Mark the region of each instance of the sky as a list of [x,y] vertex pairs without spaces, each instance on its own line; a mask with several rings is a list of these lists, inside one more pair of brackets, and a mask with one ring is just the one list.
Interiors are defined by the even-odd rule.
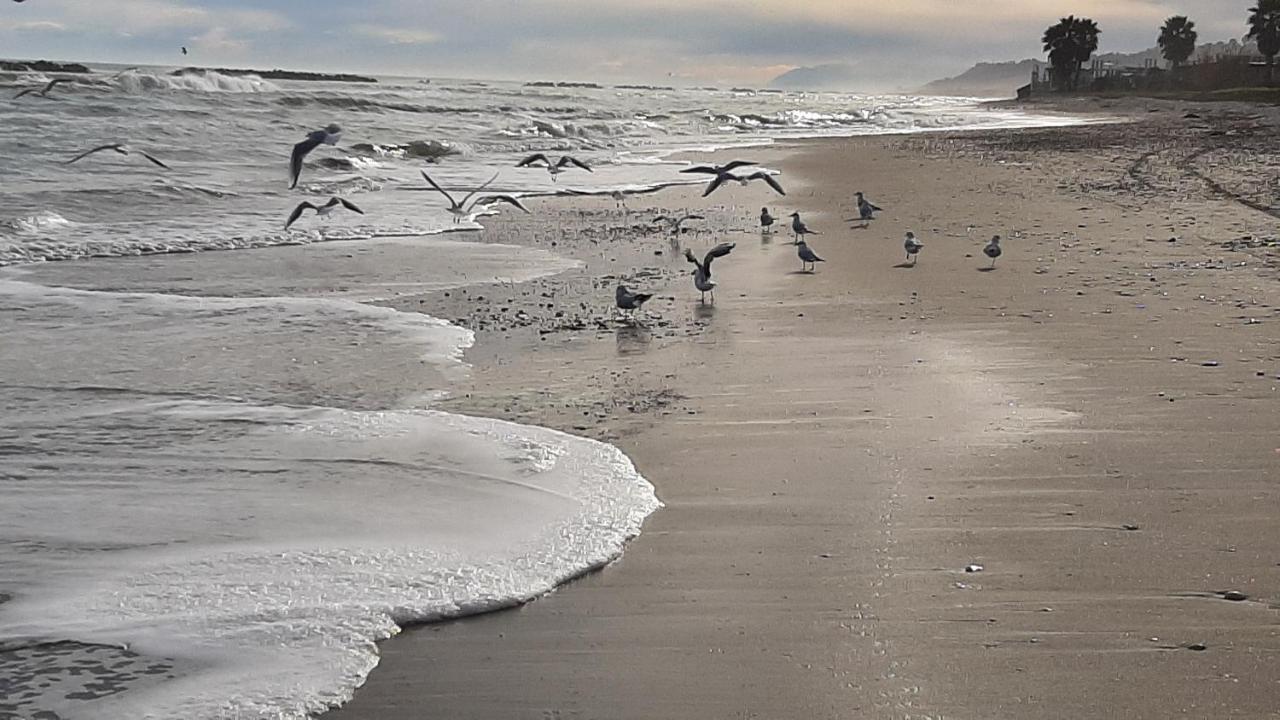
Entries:
[[1069,13],[1095,18],[1102,30],[1100,51],[1137,51],[1153,46],[1162,19],[1178,13],[1191,16],[1205,41],[1242,37],[1250,0],[727,0],[259,0],[26,0],[22,3],[0,0],[0,57],[140,64],[225,66],[487,79],[761,85],[792,68],[832,63],[853,65],[863,91],[910,89],[936,78],[958,74],[976,62],[1043,57],[1039,40],[1044,28]]

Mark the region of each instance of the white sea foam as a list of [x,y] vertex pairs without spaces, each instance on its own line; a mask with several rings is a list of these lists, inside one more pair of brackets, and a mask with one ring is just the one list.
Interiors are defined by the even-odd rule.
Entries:
[[113,79],[116,87],[128,93],[144,93],[162,91],[177,91],[211,93],[254,93],[277,92],[281,89],[275,84],[256,75],[227,75],[213,71],[180,73],[176,75],[170,74],[161,74],[139,70],[123,71]]

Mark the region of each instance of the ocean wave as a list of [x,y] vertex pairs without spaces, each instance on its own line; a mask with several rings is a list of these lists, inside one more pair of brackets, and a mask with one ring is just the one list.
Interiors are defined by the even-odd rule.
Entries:
[[0,222],[0,229],[17,234],[30,234],[53,231],[62,228],[69,227],[76,224],[54,211],[42,211],[30,215],[7,219]]
[[262,93],[280,91],[279,86],[256,75],[231,76],[212,71],[197,73],[184,73],[177,75],[159,74],[130,69],[122,72],[110,79],[115,87],[125,92],[136,94],[153,92],[178,91],[209,93]]

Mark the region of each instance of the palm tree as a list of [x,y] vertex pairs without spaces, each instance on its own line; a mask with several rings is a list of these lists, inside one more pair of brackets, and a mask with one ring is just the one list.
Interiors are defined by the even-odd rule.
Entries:
[[1172,16],[1166,20],[1158,38],[1158,44],[1165,59],[1169,62],[1171,67],[1175,69],[1184,63],[1194,52],[1199,34],[1195,31],[1195,23],[1184,16]]
[[[1044,49],[1047,52],[1055,81],[1060,89],[1076,89],[1080,69],[1097,49],[1100,31],[1095,21],[1087,18],[1079,18],[1068,16],[1046,30],[1043,37]],[[1258,0],[1262,2],[1273,2],[1280,3],[1280,0]]]
[[1248,20],[1249,30],[1246,39],[1255,40],[1259,51],[1266,57],[1268,66],[1268,79],[1273,80],[1274,57],[1280,52],[1280,0],[1258,0],[1257,5],[1250,9],[1250,15]]

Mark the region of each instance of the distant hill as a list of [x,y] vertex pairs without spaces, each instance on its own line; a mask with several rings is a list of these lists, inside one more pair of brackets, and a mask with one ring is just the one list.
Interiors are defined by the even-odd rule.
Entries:
[[[1034,59],[1019,61],[979,63],[960,75],[931,82],[919,89],[922,94],[985,97],[1014,97],[1017,88],[1029,82],[1033,69],[1038,67],[1042,72],[1048,67],[1046,62]],[[1096,60],[1105,65],[1124,67],[1143,67],[1149,64],[1166,65],[1158,48],[1154,47],[1139,52],[1127,53],[1111,52],[1095,56]],[[1197,47],[1195,58],[1256,53],[1256,46],[1251,43],[1243,44],[1235,40],[1225,42],[1205,43]]]
[[1032,59],[993,63],[981,62],[958,76],[932,81],[920,89],[922,94],[979,97],[1014,97],[1017,88],[1029,82],[1034,69],[1038,68],[1042,71],[1047,67],[1047,63]]
[[858,89],[857,72],[853,66],[846,64],[834,63],[814,66],[799,67],[782,74],[770,81],[767,85],[772,88],[790,90],[846,90],[850,91]]

